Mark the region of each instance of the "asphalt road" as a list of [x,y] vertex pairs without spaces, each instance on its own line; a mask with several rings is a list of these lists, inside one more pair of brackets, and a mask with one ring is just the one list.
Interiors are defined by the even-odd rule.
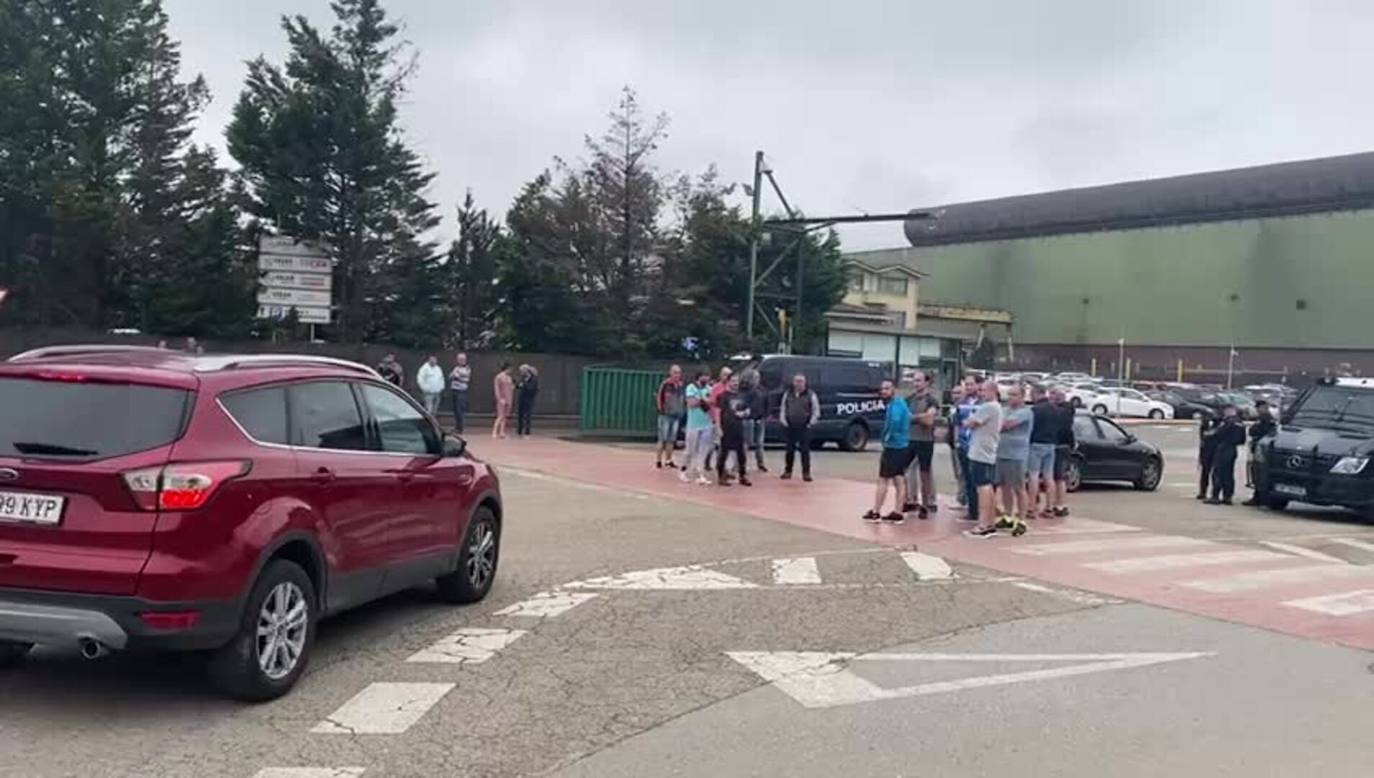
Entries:
[[[323,625],[312,670],[294,694],[273,704],[244,706],[214,699],[192,658],[120,657],[93,663],[48,652],[0,679],[0,774],[34,776],[233,776],[271,778],[562,775],[1064,775],[1366,775],[1374,754],[1366,723],[1374,704],[1374,657],[1368,652],[1054,586],[873,543],[688,502],[503,468],[509,521],[498,583],[486,603],[461,609],[439,604],[423,592],[403,594]],[[1331,539],[1374,533],[1351,517],[1326,510],[1297,515],[1199,505],[1179,483],[1192,480],[1191,429],[1136,428],[1166,450],[1166,482],[1156,494],[1111,487],[1091,488],[1072,497],[1076,513],[1159,532],[1255,545],[1276,542],[1372,566],[1374,553]],[[867,481],[877,467],[875,455],[824,452],[816,465],[819,473]]]

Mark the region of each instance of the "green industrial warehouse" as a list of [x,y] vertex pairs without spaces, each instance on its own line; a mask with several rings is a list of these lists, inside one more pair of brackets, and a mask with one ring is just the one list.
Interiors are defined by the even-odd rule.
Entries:
[[1000,364],[1082,366],[1094,361],[1113,372],[1122,340],[1137,371],[1168,374],[1182,364],[1188,371],[1220,371],[1231,360],[1252,374],[1319,375],[1337,370],[1374,371],[1369,302],[1374,293],[1374,152],[950,205],[926,210],[935,217],[906,223],[909,247],[847,254],[852,266],[878,275],[869,286],[875,290],[887,274],[903,271],[919,285],[919,313],[915,321],[862,321],[863,307],[850,300],[831,317],[832,340],[846,338],[846,328],[868,333],[866,342],[878,343],[886,330],[940,337],[952,311],[983,312],[965,317],[996,344]]

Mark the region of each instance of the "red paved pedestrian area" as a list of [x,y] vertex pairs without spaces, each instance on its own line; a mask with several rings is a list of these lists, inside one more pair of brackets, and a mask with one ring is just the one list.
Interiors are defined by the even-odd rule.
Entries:
[[753,488],[683,484],[674,471],[654,469],[649,453],[610,446],[540,437],[506,440],[473,439],[473,452],[497,465],[547,474],[580,482],[706,506],[895,547],[917,547],[925,553],[1002,572],[1323,641],[1374,650],[1374,567],[1318,561],[1250,546],[1153,533],[1127,525],[1074,516],[1064,520],[1035,520],[1028,536],[973,539],[960,534],[973,523],[958,519],[963,513],[946,505],[930,520],[909,519],[902,525],[868,524],[859,518],[873,500],[873,486],[855,481],[819,477],[812,483],[779,480],[776,472],[757,476]]

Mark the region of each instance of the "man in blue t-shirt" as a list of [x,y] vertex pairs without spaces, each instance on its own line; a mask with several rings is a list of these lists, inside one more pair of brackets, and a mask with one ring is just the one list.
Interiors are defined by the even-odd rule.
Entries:
[[[881,439],[883,448],[880,460],[879,472],[873,509],[863,515],[863,520],[871,522],[886,521],[901,524],[905,519],[902,509],[906,501],[906,484],[905,473],[910,460],[909,442],[911,418],[909,407],[903,398],[896,395],[894,382],[886,380],[881,383],[880,396],[886,404],[886,417]],[[882,510],[889,487],[893,488],[895,499],[892,512],[883,515]]]
[[690,482],[695,477],[696,482],[703,485],[712,483],[705,475],[707,458],[714,444],[713,431],[713,423],[710,412],[710,375],[703,372],[698,374],[695,381],[687,386],[684,394],[687,411],[686,436],[686,465],[679,476],[685,482]]

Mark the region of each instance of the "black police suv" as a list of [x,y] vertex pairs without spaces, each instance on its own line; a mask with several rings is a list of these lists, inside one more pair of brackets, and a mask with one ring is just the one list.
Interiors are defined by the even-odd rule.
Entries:
[[1255,468],[1256,498],[1262,504],[1275,509],[1283,509],[1292,501],[1349,508],[1374,519],[1374,468],[1369,465],[1374,453],[1374,378],[1342,378],[1320,382],[1304,392],[1284,414],[1277,430],[1257,443]]

